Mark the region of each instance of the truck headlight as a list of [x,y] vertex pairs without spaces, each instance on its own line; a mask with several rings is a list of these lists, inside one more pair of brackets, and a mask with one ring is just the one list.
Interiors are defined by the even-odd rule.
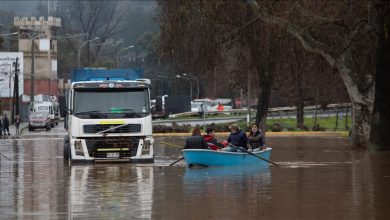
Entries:
[[76,155],[80,156],[84,156],[83,148],[81,140],[75,140],[74,144],[75,148],[75,151]]

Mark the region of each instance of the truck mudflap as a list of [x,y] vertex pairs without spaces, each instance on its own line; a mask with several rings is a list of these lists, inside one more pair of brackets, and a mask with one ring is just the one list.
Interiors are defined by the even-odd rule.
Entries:
[[138,162],[154,162],[154,151],[153,146],[154,140],[153,138],[137,137],[100,137],[98,138],[71,139],[70,144],[70,160],[73,162],[98,162],[105,161]]

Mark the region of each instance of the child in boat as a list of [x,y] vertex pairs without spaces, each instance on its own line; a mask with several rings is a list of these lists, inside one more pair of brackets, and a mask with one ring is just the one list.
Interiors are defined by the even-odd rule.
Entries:
[[222,148],[225,146],[221,143],[219,143],[215,137],[215,133],[213,128],[210,127],[206,129],[206,135],[203,136],[204,139],[208,145],[209,148],[213,150],[217,150]]
[[240,147],[241,148],[245,151],[247,150],[247,136],[245,132],[241,131],[238,125],[236,124],[232,124],[230,127],[231,132],[229,136],[225,142],[224,140],[224,143],[226,147],[220,150],[234,152],[240,151]]
[[264,149],[265,147],[264,137],[263,136],[261,130],[259,130],[257,125],[256,124],[252,124],[251,129],[248,136],[248,143],[249,147],[248,151],[260,151]]
[[199,127],[198,124],[193,130],[191,136],[187,138],[186,143],[184,147],[184,149],[209,149],[207,144],[205,140],[204,140]]

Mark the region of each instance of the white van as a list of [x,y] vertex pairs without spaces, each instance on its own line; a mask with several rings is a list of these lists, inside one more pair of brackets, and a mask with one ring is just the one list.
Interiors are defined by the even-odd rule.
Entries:
[[58,125],[59,119],[59,113],[58,104],[56,105],[55,103],[47,101],[42,101],[44,102],[34,102],[33,107],[33,112],[42,113],[47,114],[50,119],[51,123],[50,127],[51,126],[53,129],[54,125]]

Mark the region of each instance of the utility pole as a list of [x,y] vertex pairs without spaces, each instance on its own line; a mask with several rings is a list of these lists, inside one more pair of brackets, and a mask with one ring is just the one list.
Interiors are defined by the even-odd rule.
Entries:
[[30,103],[32,104],[34,101],[34,76],[35,60],[35,53],[34,40],[35,36],[33,34],[32,38],[31,53],[31,78],[30,95]]
[[248,125],[250,125],[251,119],[251,91],[250,93],[251,87],[251,75],[250,73],[248,74],[247,85],[248,83],[247,88],[247,98],[248,114],[247,112],[248,116]]
[[19,64],[19,58],[17,57],[15,62],[13,64],[15,68],[15,72],[14,87],[14,104],[15,108],[12,108],[16,110],[12,111],[11,121],[14,122],[15,115],[19,115],[19,83],[18,76],[19,68],[18,70]]

